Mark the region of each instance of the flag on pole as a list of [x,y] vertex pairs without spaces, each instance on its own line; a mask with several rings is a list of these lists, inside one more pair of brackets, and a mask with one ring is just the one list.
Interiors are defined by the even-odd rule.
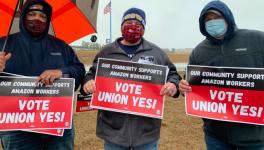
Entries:
[[110,12],[111,12],[111,1],[105,6],[104,10],[104,14],[106,14]]

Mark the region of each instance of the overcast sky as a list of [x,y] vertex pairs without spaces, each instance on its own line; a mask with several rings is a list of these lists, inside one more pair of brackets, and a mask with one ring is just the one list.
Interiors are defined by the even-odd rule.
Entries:
[[[199,30],[198,18],[202,9],[210,0],[112,0],[112,34],[113,40],[121,36],[120,29],[121,19],[124,12],[131,7],[137,7],[143,9],[146,14],[146,29],[144,37],[148,40],[163,48],[194,48],[200,41],[204,39]],[[229,7],[232,11],[238,28],[254,29],[264,31],[264,14],[263,10],[264,4],[264,0],[223,0]],[[109,0],[100,0],[99,4],[97,28],[98,43],[105,44],[107,38],[109,38],[110,30],[110,15],[102,13],[104,8],[109,2]],[[72,45],[77,45],[81,43],[82,40],[89,41],[89,36],[76,42]]]

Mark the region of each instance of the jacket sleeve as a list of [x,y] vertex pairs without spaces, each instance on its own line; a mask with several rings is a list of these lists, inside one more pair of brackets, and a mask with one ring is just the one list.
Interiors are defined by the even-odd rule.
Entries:
[[0,50],[2,51],[6,38],[7,37],[1,37],[0,40]]
[[75,80],[75,90],[77,90],[79,86],[82,82],[85,74],[85,68],[83,64],[83,62],[82,64],[73,50],[70,46],[66,46],[65,55],[67,56],[64,56],[66,65],[65,67],[59,69],[62,71],[63,75],[63,77],[67,77],[74,78]]
[[82,87],[83,87],[83,86],[87,81],[95,79],[97,65],[98,59],[101,54],[100,51],[95,57],[93,61],[93,63],[89,70],[86,74],[84,79],[81,85],[81,89],[80,90],[81,94],[85,94]]
[[196,48],[194,48],[191,53],[189,57],[189,61],[188,64],[191,65],[196,65],[197,64],[195,60],[195,56]]
[[164,55],[165,65],[168,66],[169,72],[168,70],[167,81],[168,82],[174,83],[177,89],[177,93],[172,97],[176,98],[179,97],[180,94],[179,89],[179,83],[182,78],[178,73],[176,68],[174,64],[171,62],[166,53],[164,53]]

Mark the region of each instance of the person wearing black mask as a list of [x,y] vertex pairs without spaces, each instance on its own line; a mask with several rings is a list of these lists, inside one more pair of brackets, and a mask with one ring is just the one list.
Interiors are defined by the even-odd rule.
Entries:
[[[31,6],[27,11],[26,16],[23,23],[24,23],[25,28],[32,37],[36,37],[36,38],[41,36],[41,35],[45,30],[47,26],[47,19],[48,17],[44,12],[42,5],[39,5],[38,4]],[[50,16],[49,17],[50,19]]]
[[[163,86],[159,94],[174,97],[179,97],[178,84],[181,79],[177,72],[176,68],[170,60],[164,51],[154,44],[143,38],[146,22],[145,12],[143,10],[136,8],[129,8],[124,14],[122,18],[121,29],[122,37],[119,38],[114,42],[106,46],[98,53],[93,62],[93,64],[86,76],[82,87],[83,93],[93,93],[96,91],[95,80],[94,80],[98,58],[106,58],[122,60],[142,63],[153,64],[168,66],[169,71],[167,77],[167,83],[163,85]],[[152,118],[108,111],[100,110],[98,112],[97,127],[96,134],[105,141],[105,150],[127,150],[131,149],[136,150],[158,150],[158,141],[160,136],[161,120]],[[152,59],[146,59],[148,58],[154,58]]]
[[[52,11],[52,7],[46,2],[42,0],[28,0],[24,7],[20,20],[20,32],[11,35],[10,34],[5,48],[5,52],[0,52],[0,71],[17,74],[25,76],[38,76],[38,81],[47,84],[52,84],[57,79],[64,77],[75,78],[75,88],[77,89],[83,78],[85,73],[85,69],[83,64],[79,60],[72,48],[63,41],[48,34]],[[70,150],[74,149],[74,129],[73,128],[65,130],[63,137],[20,131],[10,131],[1,133],[2,137],[2,144],[5,150],[12,150],[16,149],[23,150],[39,150],[43,149],[58,150]],[[0,39],[0,48],[3,47],[6,37]]]

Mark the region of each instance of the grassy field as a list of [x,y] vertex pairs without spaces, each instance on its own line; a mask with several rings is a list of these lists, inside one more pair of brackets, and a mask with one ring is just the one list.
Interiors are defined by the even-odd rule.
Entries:
[[[85,64],[91,64],[94,58],[98,51],[91,51],[79,50],[78,49],[77,54],[81,61]],[[168,52],[167,54],[172,62],[177,63],[189,62],[188,61],[189,57],[189,53],[185,52],[178,53],[176,52]]]

